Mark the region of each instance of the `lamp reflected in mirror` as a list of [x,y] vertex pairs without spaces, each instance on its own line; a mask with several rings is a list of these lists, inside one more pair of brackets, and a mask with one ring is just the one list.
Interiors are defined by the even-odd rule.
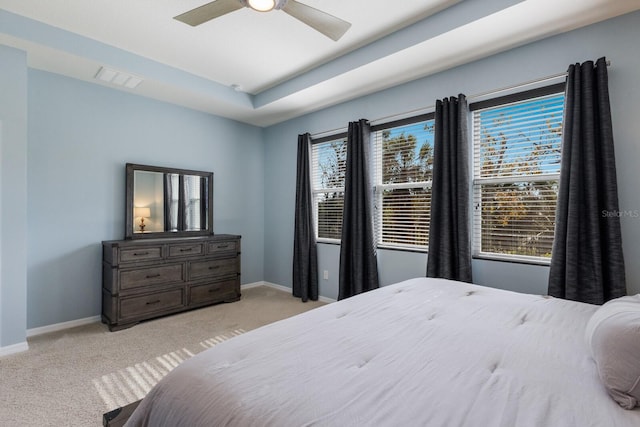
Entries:
[[134,217],[139,218],[140,218],[139,229],[140,232],[144,232],[146,225],[144,222],[145,218],[150,218],[150,208],[148,207],[135,207],[134,210]]

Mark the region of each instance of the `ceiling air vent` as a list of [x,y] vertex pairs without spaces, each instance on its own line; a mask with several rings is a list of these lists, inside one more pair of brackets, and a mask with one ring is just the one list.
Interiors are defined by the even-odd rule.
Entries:
[[95,78],[103,82],[112,84],[118,86],[125,87],[131,89],[136,88],[143,80],[142,78],[133,75],[109,68],[103,66],[99,70],[95,76]]

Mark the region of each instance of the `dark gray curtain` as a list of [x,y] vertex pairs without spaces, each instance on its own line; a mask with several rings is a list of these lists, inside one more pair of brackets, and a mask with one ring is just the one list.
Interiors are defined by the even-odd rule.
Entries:
[[179,231],[183,231],[187,229],[187,225],[185,207],[186,205],[185,200],[187,200],[185,192],[185,182],[184,175],[180,174],[178,178],[178,197],[177,220],[177,228]]
[[458,98],[452,97],[436,101],[434,153],[431,208],[427,270],[427,276],[471,282],[472,278],[469,226],[469,180],[467,118],[468,114],[466,95],[460,94]]
[[164,175],[164,201],[165,199],[164,208],[164,230],[168,231],[177,230],[177,212],[176,207],[173,202],[174,194],[172,183],[172,174],[166,173]]
[[186,188],[184,176],[171,173],[166,173],[164,176],[164,200],[166,201],[164,205],[164,227],[165,231],[183,231],[188,229],[186,207],[186,201],[190,199],[187,194],[189,190]]
[[625,274],[621,240],[614,149],[608,89],[608,79],[605,58],[600,58],[594,66],[593,61],[571,65],[568,71],[566,91],[560,185],[557,206],[555,233],[549,277],[549,294],[556,297],[596,304],[601,304],[609,300],[626,294]]
[[199,214],[200,224],[200,230],[207,230],[208,210],[209,198],[208,185],[208,177],[201,177],[200,182],[200,210]]
[[310,152],[311,138],[308,133],[298,137],[297,177],[296,182],[295,219],[293,265],[293,295],[305,302],[309,300],[317,300],[319,296],[317,266],[317,247],[315,239],[315,233],[313,215],[313,205],[311,187]]
[[380,287],[379,286],[377,264],[377,259],[372,216],[372,189],[369,178],[370,140],[370,126],[366,120],[349,123],[348,134],[345,179],[345,188],[340,255],[339,280],[339,300]]

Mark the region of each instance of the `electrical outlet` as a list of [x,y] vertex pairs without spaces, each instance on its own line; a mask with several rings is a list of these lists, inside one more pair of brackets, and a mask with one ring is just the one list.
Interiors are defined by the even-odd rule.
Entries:
[[329,276],[329,274],[328,270],[324,270],[323,273],[323,278],[324,280],[328,280]]

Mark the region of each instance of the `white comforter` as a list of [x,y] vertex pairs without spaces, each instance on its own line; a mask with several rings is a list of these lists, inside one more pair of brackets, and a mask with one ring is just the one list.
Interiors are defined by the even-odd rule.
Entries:
[[195,356],[172,371],[146,397],[126,425],[131,426],[404,426],[536,426],[629,426],[640,427],[640,410],[624,410],[611,399],[602,385],[584,339],[585,325],[597,306],[533,295],[521,294],[446,280],[420,278],[403,282],[316,309],[234,338]]

